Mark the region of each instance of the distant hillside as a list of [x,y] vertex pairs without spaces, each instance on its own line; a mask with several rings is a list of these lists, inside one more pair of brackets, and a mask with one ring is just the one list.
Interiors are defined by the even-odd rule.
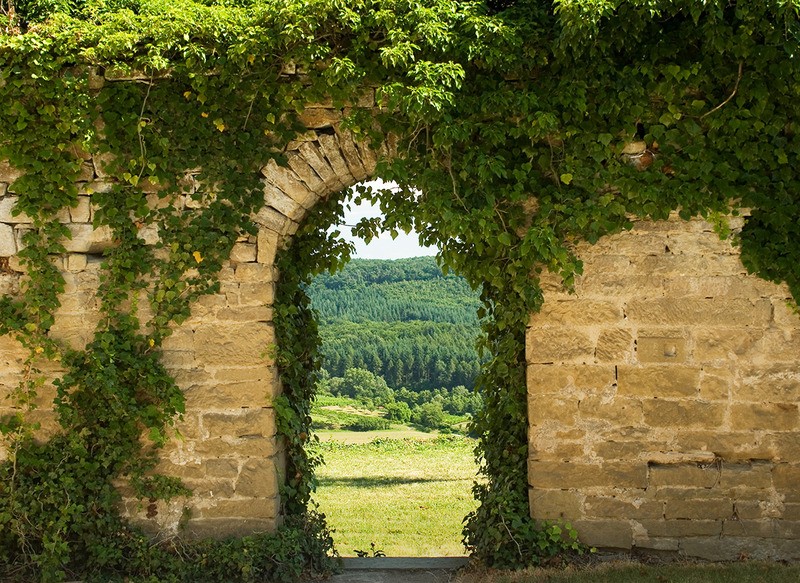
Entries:
[[463,278],[452,275],[444,276],[432,256],[397,260],[353,260],[336,275],[319,275],[308,289],[314,308],[319,312],[320,332],[323,340],[324,368],[333,376],[342,376],[348,368],[366,368],[383,377],[391,387],[418,390],[464,385],[471,388],[480,365],[474,346],[479,330],[476,312],[480,304],[477,292],[472,290]]

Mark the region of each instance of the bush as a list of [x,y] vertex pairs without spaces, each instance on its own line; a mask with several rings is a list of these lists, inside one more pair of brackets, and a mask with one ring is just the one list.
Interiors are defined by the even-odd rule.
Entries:
[[408,423],[411,418],[411,409],[407,403],[400,401],[387,403],[385,406],[386,414],[387,419],[401,423]]
[[412,412],[411,421],[415,424],[427,429],[432,430],[438,429],[444,424],[445,415],[440,401],[432,401],[415,407]]
[[391,423],[386,419],[379,417],[372,417],[364,416],[344,426],[344,428],[353,431],[367,431],[387,429],[391,428]]

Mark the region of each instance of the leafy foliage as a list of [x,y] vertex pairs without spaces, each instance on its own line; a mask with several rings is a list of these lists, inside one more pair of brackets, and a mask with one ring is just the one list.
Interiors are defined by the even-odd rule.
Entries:
[[[0,154],[25,173],[14,185],[21,211],[33,219],[20,258],[29,272],[20,297],[0,300],[0,332],[14,334],[30,351],[18,402],[33,407],[39,358],[60,359],[68,369],[59,387],[58,414],[64,430],[51,444],[37,445],[23,419],[7,423],[15,459],[3,464],[2,512],[3,562],[58,580],[91,549],[75,542],[96,540],[104,550],[109,531],[118,531],[111,510],[93,514],[85,509],[115,506],[111,482],[137,466],[140,432],[146,431],[157,447],[182,400],[156,363],[161,341],[189,314],[193,300],[218,289],[217,275],[237,236],[254,232],[248,217],[264,203],[257,172],[302,131],[296,116],[306,105],[328,99],[338,106],[352,105],[364,88],[377,88],[380,110],[349,109],[348,125],[365,140],[396,136],[396,157],[382,164],[378,173],[400,185],[395,191],[361,193],[381,201],[389,231],[415,226],[426,243],[440,245],[442,264],[480,288],[487,360],[476,382],[487,406],[475,421],[485,481],[474,489],[481,505],[464,527],[468,547],[487,563],[504,566],[535,562],[549,529],[529,520],[527,497],[527,433],[524,347],[526,318],[543,301],[536,275],[546,268],[561,274],[567,286],[582,267],[573,246],[631,226],[632,217],[662,219],[677,210],[683,218],[752,209],[738,238],[747,268],[800,294],[798,218],[800,25],[796,0],[613,0],[520,0],[515,2],[368,0],[254,0],[222,2],[146,0],[53,2],[32,0],[18,4],[0,38]],[[305,452],[318,356],[315,324],[304,289],[313,273],[339,264],[348,248],[322,231],[339,213],[334,199],[303,226],[279,261],[281,283],[275,317],[285,398],[276,402],[288,455],[287,512],[301,516],[314,485],[314,455]],[[65,284],[51,258],[63,253],[67,229],[55,219],[59,211],[76,203],[80,148],[111,154],[107,169],[116,186],[94,195],[96,224],[112,230],[116,244],[104,257],[100,294],[103,318],[88,349],[73,353],[47,337]],[[89,65],[108,72],[145,71],[141,82],[94,84]],[[119,409],[90,410],[114,394],[124,397]],[[35,474],[53,478],[30,483],[24,491],[12,485]],[[30,528],[41,495],[47,519]],[[143,243],[142,228],[160,235],[155,247]],[[151,314],[139,329],[140,301],[148,302]],[[87,454],[99,446],[102,463]]]

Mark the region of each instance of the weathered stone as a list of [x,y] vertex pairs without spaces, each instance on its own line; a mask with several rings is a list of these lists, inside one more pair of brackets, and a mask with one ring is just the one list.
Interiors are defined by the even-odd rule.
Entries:
[[319,129],[333,126],[341,122],[342,116],[341,112],[328,108],[308,108],[299,114],[298,119],[301,124],[310,129]]
[[0,224],[0,257],[9,257],[17,253],[17,248],[14,230],[10,225]]
[[530,516],[537,520],[561,520],[572,521],[582,516],[582,505],[583,495],[572,490],[557,490],[529,489]]
[[607,390],[616,384],[616,367],[607,365],[566,365],[544,364],[528,364],[527,369],[527,384],[529,393],[536,395],[561,394],[565,390],[579,389],[584,390],[589,390],[594,392]]
[[322,152],[332,168],[341,181],[348,185],[354,184],[359,180],[350,173],[346,160],[343,158],[340,145],[336,135],[320,134],[318,139]]
[[622,517],[636,519],[657,519],[664,516],[664,503],[659,501],[645,499],[640,497],[634,497],[630,499],[625,499],[614,496],[587,496],[584,505],[584,517],[589,518],[618,518]]
[[731,324],[731,316],[735,313],[737,326],[767,326],[771,318],[771,303],[766,299],[749,300],[736,298],[721,300],[700,298],[696,299],[684,298],[680,299],[665,298],[646,300],[633,300],[628,303],[627,314],[629,319],[637,323],[667,325],[713,325],[725,326]]
[[186,408],[200,410],[211,410],[238,407],[248,407],[252,408],[269,406],[275,394],[275,387],[262,382],[245,382],[224,384],[196,385],[184,389],[186,400]]
[[633,333],[629,330],[624,328],[612,328],[602,330],[598,336],[595,352],[595,357],[598,362],[609,362],[624,363],[633,361],[634,343]]
[[644,489],[647,485],[647,463],[626,462],[590,463],[580,463],[539,461],[531,460],[528,465],[529,469],[529,483],[536,488],[550,489],[595,487],[610,486],[621,488],[639,488]]
[[723,422],[725,414],[725,405],[714,403],[705,403],[697,401],[669,401],[655,398],[643,401],[644,419],[645,423],[652,427],[685,427],[694,426],[719,427]]
[[720,468],[714,464],[705,465],[689,464],[663,465],[650,464],[649,473],[649,484],[656,487],[669,486],[711,488],[718,485],[720,478]]
[[293,221],[300,221],[305,215],[307,209],[280,189],[269,183],[265,183],[264,188],[264,196],[266,204],[273,208],[288,218]]
[[712,536],[719,536],[722,531],[722,520],[671,519],[667,520],[663,519],[642,519],[637,522],[643,529],[649,537],[679,537]]
[[528,405],[528,418],[530,425],[535,426],[550,422],[557,422],[561,427],[566,426],[574,425],[577,418],[578,408],[578,404],[577,400],[549,398],[544,399],[529,400]]
[[312,143],[308,142],[301,145],[299,151],[305,161],[316,173],[323,181],[327,189],[338,191],[350,185],[345,184],[335,173],[316,145]]
[[255,262],[257,253],[256,245],[247,243],[235,243],[231,252],[231,260],[238,263]]
[[578,532],[580,541],[589,546],[600,548],[627,549],[631,548],[633,541],[633,535],[630,521],[622,519],[616,520],[585,520],[573,521],[572,525]]
[[266,366],[271,365],[270,348],[275,342],[274,331],[271,324],[259,322],[249,323],[239,323],[229,322],[201,326],[195,333],[194,340],[194,346],[197,360],[211,366],[218,365],[229,365],[247,366],[261,364]]
[[620,365],[618,369],[618,381],[619,393],[625,395],[664,397],[684,397],[695,396],[698,391],[700,372],[697,368],[685,366],[672,366],[668,365],[634,366]]
[[269,438],[274,436],[276,431],[274,409],[263,407],[265,408],[246,408],[224,413],[206,413],[202,418],[202,426],[209,438],[225,437],[232,438],[242,438],[252,436]]
[[[288,162],[290,167],[300,179],[307,187],[311,191],[317,194],[322,194],[327,192],[328,188],[323,180],[299,152],[294,152],[288,156]],[[302,146],[305,143],[301,143],[298,147]]]
[[77,204],[69,209],[69,214],[72,222],[85,223],[90,223],[92,219],[91,204],[90,198],[87,196],[79,196],[77,199]]
[[8,161],[4,160],[0,160],[0,182],[8,183],[11,184],[24,174],[24,171],[18,169],[12,166]]
[[240,471],[235,487],[237,496],[241,496],[259,498],[268,498],[277,497],[278,491],[278,478],[276,468],[272,459],[250,459],[244,463]]
[[590,362],[594,360],[595,344],[585,332],[574,329],[554,328],[529,328],[527,336],[526,356],[529,363],[586,362]]
[[622,321],[623,317],[622,307],[616,302],[593,300],[572,300],[545,302],[540,313],[531,315],[530,325],[534,326],[541,322],[545,322],[549,325],[560,324],[574,326],[591,326],[599,324],[614,324]]
[[678,337],[648,337],[638,334],[636,350],[637,360],[641,363],[685,363],[688,357],[686,346],[686,339]]
[[749,403],[747,404],[732,404],[731,409],[731,429],[736,430],[758,430],[769,429],[774,431],[797,430],[800,419],[797,403]]
[[[233,518],[203,518],[191,518],[186,524],[183,531],[188,538],[197,539],[209,538],[222,540],[229,537],[250,535],[261,532],[274,532],[278,524],[277,519]],[[219,509],[225,510],[226,506]]]
[[19,199],[19,196],[6,196],[0,198],[0,223],[15,224],[31,224],[33,220],[24,213],[14,214],[14,209]]
[[348,132],[349,133],[339,134],[339,141],[342,155],[348,167],[350,173],[354,178],[358,182],[366,180],[369,176],[363,165],[357,148],[353,140],[352,134]]
[[67,226],[71,233],[71,239],[66,239],[63,243],[66,251],[73,253],[89,253],[96,254],[114,246],[113,233],[109,226],[101,226],[96,229],[90,224],[82,224],[74,223]]
[[678,519],[703,520],[719,520],[730,519],[733,515],[733,505],[731,501],[726,499],[682,500],[671,499],[666,500],[664,517],[668,520]]
[[618,426],[641,425],[643,417],[643,409],[641,400],[634,398],[626,398],[619,395],[611,399],[594,395],[586,397],[579,402],[578,407],[581,419],[601,420]]

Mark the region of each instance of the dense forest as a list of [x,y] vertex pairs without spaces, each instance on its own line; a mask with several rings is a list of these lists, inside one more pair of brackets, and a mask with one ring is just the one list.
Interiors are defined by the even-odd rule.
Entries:
[[479,306],[478,293],[470,288],[463,278],[450,274],[444,275],[432,256],[396,260],[375,260],[353,259],[340,273],[319,275],[308,288],[312,304],[318,312],[323,346],[324,368],[331,377],[344,377],[347,370],[355,368],[367,369],[382,377],[391,388],[419,391],[462,386],[472,389],[479,367],[479,359],[474,345],[480,331],[476,312]]

